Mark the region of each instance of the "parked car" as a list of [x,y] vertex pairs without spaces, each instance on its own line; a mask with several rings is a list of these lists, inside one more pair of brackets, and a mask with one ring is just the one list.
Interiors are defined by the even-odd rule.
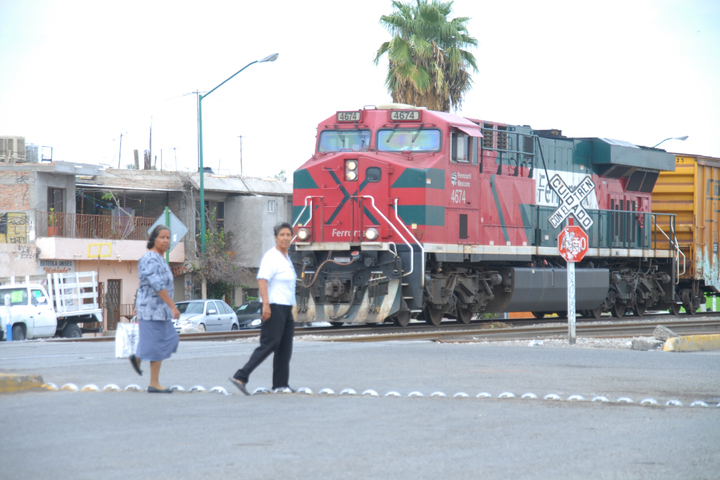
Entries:
[[251,329],[260,328],[262,322],[261,318],[262,302],[258,300],[259,301],[252,301],[245,303],[236,309],[235,311],[238,320],[239,328],[244,329]]
[[211,332],[237,330],[239,329],[237,318],[230,306],[222,300],[212,299],[205,300],[194,300],[175,303],[180,313],[180,318],[174,321],[176,331],[180,333],[184,330],[195,330]]

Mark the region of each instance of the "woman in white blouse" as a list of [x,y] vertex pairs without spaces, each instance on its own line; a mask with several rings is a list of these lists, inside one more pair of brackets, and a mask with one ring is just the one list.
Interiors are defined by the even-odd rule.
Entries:
[[289,258],[288,251],[293,235],[291,225],[283,221],[274,227],[276,245],[263,256],[257,277],[263,305],[260,344],[255,350],[244,367],[237,371],[230,381],[245,394],[249,395],[246,385],[253,370],[263,362],[270,354],[274,354],[273,365],[273,390],[289,388],[289,365],[292,354],[294,331],[294,320],[291,312],[295,302],[296,273],[292,262]]

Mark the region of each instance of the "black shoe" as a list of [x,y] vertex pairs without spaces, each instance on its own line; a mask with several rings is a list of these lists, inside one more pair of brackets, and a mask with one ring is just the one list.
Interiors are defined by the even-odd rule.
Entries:
[[134,369],[138,374],[138,375],[142,376],[142,371],[140,368],[139,362],[136,356],[134,354],[129,357],[129,359],[131,364]]
[[243,393],[248,396],[250,395],[246,387],[246,383],[244,383],[239,380],[232,377],[228,379]]
[[169,389],[171,388],[163,389],[158,389],[154,387],[150,386],[147,388],[147,392],[150,393],[173,393],[173,390]]

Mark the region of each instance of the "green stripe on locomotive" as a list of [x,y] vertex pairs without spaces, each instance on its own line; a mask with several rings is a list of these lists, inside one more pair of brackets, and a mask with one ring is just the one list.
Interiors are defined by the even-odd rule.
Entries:
[[[433,168],[424,169],[406,168],[392,185],[391,188],[420,188],[445,189],[445,174],[447,172],[443,169]],[[427,182],[429,178],[430,183]]]

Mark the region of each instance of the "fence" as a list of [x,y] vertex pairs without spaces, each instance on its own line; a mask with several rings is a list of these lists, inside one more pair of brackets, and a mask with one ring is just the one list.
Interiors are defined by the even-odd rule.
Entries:
[[85,238],[94,239],[148,240],[148,231],[156,219],[133,216],[118,216],[47,212],[36,211],[36,219],[37,237]]

